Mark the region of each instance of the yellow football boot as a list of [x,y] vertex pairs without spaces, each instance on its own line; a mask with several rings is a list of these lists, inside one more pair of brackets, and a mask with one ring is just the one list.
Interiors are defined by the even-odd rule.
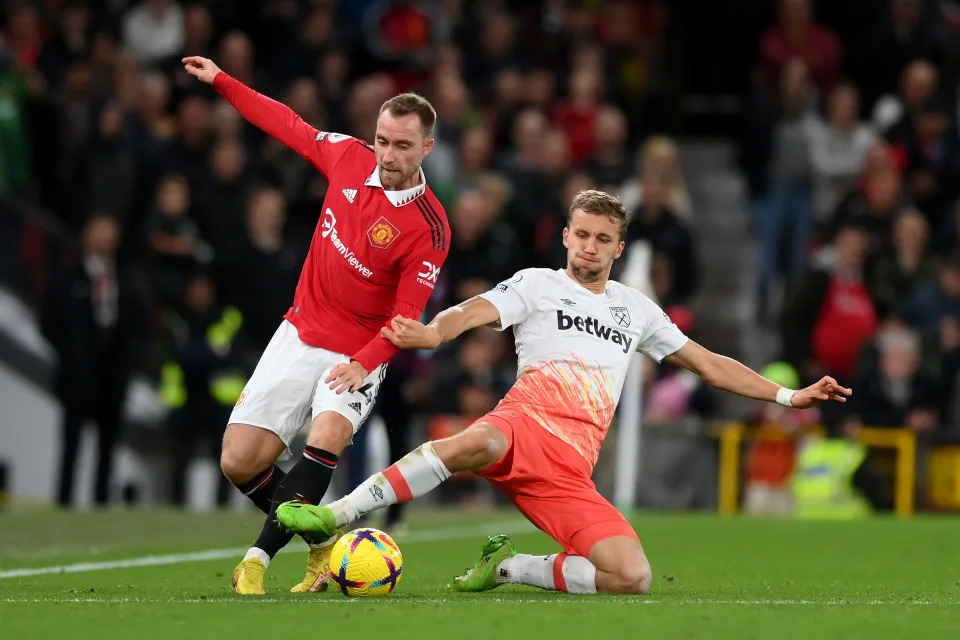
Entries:
[[264,583],[264,575],[266,567],[260,559],[251,557],[243,560],[235,569],[232,580],[234,589],[238,594],[253,595],[261,595],[265,594]]
[[304,578],[301,582],[291,588],[291,592],[298,593],[326,591],[330,575],[329,561],[332,549],[337,539],[341,536],[343,532],[337,531],[336,535],[324,546],[309,546],[307,565]]

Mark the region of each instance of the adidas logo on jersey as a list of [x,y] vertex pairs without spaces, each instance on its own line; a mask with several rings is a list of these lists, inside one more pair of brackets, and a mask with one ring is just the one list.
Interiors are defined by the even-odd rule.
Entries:
[[359,414],[362,415],[362,407],[361,403],[357,402],[353,402],[348,404],[348,406]]
[[574,329],[592,335],[621,346],[624,354],[629,353],[633,338],[618,330],[604,325],[594,318],[570,315],[565,314],[563,310],[557,310],[557,322],[558,330],[563,331]]
[[349,203],[354,203],[355,198],[357,194],[357,189],[343,189],[342,193],[345,196]]

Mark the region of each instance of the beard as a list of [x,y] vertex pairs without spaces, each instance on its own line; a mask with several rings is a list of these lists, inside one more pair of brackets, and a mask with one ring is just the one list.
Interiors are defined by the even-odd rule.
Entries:
[[571,263],[570,267],[572,275],[580,282],[585,283],[591,283],[597,281],[601,275],[602,269],[594,270],[583,267],[579,267],[572,263]]
[[394,173],[389,172],[381,166],[379,167],[380,173],[381,183],[386,187],[396,188],[400,185],[405,183],[420,170],[420,165],[416,163],[408,172]]

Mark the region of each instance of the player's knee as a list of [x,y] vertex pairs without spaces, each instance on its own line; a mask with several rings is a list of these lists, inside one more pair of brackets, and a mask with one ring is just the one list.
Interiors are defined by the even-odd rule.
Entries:
[[496,437],[501,433],[494,427],[484,428],[488,425],[482,425],[470,434],[469,450],[473,468],[480,469],[495,463],[505,454],[503,438]]
[[496,427],[484,428],[489,425],[476,425],[454,436],[434,443],[434,447],[443,462],[451,472],[479,470],[498,461],[505,453],[505,438],[497,438],[498,430],[495,434],[489,430]]
[[311,446],[319,448],[339,455],[351,442],[354,434],[353,424],[338,412],[327,411],[322,413],[314,419],[306,442]]
[[623,563],[618,569],[617,574],[618,578],[621,583],[622,592],[629,594],[647,594],[650,589],[652,581],[652,570],[650,564],[642,555],[633,561]]
[[235,484],[242,484],[252,479],[265,468],[261,456],[255,447],[245,446],[242,440],[225,438],[223,444],[220,460],[221,469],[225,476]]
[[221,469],[225,476],[235,484],[241,484],[253,478],[256,472],[252,470],[248,460],[238,453],[225,448],[221,451],[220,465]]

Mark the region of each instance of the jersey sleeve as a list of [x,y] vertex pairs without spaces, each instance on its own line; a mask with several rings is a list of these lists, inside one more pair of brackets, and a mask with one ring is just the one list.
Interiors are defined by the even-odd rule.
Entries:
[[686,344],[688,337],[672,322],[667,314],[653,301],[643,296],[640,302],[644,316],[648,318],[636,350],[649,356],[659,363],[668,356],[674,353]]
[[216,75],[213,84],[214,89],[235,108],[245,119],[302,156],[328,179],[332,170],[351,146],[350,142],[353,138],[343,134],[322,132],[307,123],[291,109],[285,105],[261,94],[222,71]]
[[480,295],[496,307],[500,316],[500,320],[496,328],[502,331],[525,320],[535,308],[534,295],[536,287],[533,282],[536,278],[536,272],[530,268],[518,272],[511,278],[500,283],[490,290]]
[[[393,312],[384,326],[390,327],[391,320],[398,314],[415,320],[419,320],[435,288],[441,268],[448,254],[448,247],[445,242],[434,240],[428,235],[422,240],[423,248],[419,251],[411,251],[403,262]],[[358,362],[369,372],[392,357],[398,349],[379,334],[351,358]]]

